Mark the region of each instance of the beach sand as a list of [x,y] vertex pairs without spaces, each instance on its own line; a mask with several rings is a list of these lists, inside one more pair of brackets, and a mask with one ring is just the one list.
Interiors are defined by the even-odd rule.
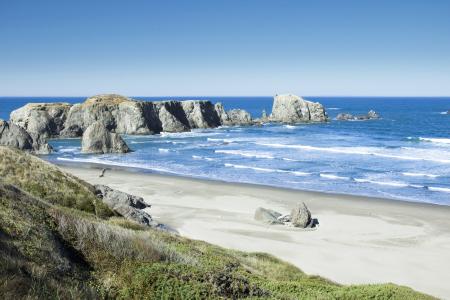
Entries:
[[[93,184],[103,184],[142,197],[150,204],[149,213],[158,221],[172,226],[184,236],[205,241],[225,247],[247,251],[270,253],[297,266],[309,274],[316,274],[343,284],[382,283],[390,282],[411,287],[419,291],[445,299],[450,299],[450,207],[381,199],[274,188],[247,184],[236,184],[133,172],[125,170],[108,170],[103,178],[99,178],[100,168],[76,168],[69,166],[60,166],[65,170]],[[254,221],[253,216],[257,207],[266,207],[288,214],[292,206],[299,201],[304,201],[320,224],[316,230],[309,231],[296,229],[281,225],[270,226]]]

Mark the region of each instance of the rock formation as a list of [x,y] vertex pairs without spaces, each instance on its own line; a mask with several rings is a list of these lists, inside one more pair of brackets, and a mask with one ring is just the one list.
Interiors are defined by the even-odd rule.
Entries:
[[316,227],[319,223],[317,219],[311,219],[311,213],[303,202],[298,204],[292,209],[290,214],[282,214],[278,212],[273,210],[260,207],[255,211],[254,219],[261,222],[272,225],[279,224],[301,228],[307,228],[312,229]]
[[64,124],[71,106],[69,103],[30,103],[10,113],[10,121],[22,127],[35,139],[46,139],[59,136],[60,132],[64,129]]
[[235,125],[244,126],[252,124],[252,118],[250,114],[246,111],[241,109],[234,109],[227,112],[228,115],[230,120],[228,125]]
[[298,96],[289,94],[283,95],[278,95],[274,97],[272,112],[270,116],[270,120],[276,122],[290,123],[313,122],[325,122],[328,118],[325,110],[323,106],[319,103],[308,101]]
[[365,115],[357,115],[355,116],[351,114],[347,113],[341,113],[337,115],[336,120],[345,121],[366,120],[379,119],[380,117],[378,113],[373,110],[371,110]]
[[283,222],[277,219],[282,215],[282,214],[273,210],[264,208],[263,207],[259,207],[255,212],[254,218],[256,221],[260,221],[269,224],[283,224]]
[[113,189],[107,186],[98,184],[100,185],[94,185],[95,193],[111,210],[127,219],[142,225],[174,233],[178,232],[166,225],[156,222],[144,209],[152,207],[150,205],[146,204],[143,198]]
[[120,136],[119,134],[115,133],[111,133],[105,126],[102,122],[95,122],[87,128],[83,135],[82,140],[82,152],[87,153],[125,153],[130,152],[130,149]]
[[291,214],[290,216],[292,225],[296,227],[305,228],[311,223],[311,214],[309,210],[306,206],[304,202],[298,204],[292,209]]
[[293,123],[300,122],[322,122],[328,120],[325,111],[321,104],[308,101],[293,95],[281,95],[274,98],[273,112],[270,116],[264,115],[262,119],[253,120],[249,113],[241,109],[234,109],[227,112],[221,103],[213,105],[210,101],[200,100],[174,101],[137,101],[130,98],[114,94],[105,94],[91,97],[82,103],[71,105],[67,103],[44,103],[28,104],[16,110],[11,113],[11,121],[27,130],[33,139],[36,145],[45,145],[48,138],[63,137],[81,137],[88,127],[95,123],[99,122],[110,132],[120,134],[151,134],[163,132],[181,132],[199,128],[214,128],[224,125],[237,125],[241,126],[258,124],[269,121]]
[[47,154],[51,152],[51,146],[39,139],[35,141],[30,134],[23,128],[13,123],[1,120],[0,121],[0,145],[16,148],[21,150],[28,151],[38,154]]

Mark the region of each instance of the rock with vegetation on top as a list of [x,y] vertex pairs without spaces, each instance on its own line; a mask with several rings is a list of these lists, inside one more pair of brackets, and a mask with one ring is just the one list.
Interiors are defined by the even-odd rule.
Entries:
[[303,203],[298,203],[292,210],[290,216],[291,222],[293,226],[302,228],[306,228],[311,222],[311,214],[305,203],[301,202]]
[[256,221],[260,221],[269,224],[283,224],[283,222],[278,219],[282,214],[276,211],[270,209],[262,208],[264,207],[259,207],[255,212],[254,218]]
[[270,116],[270,120],[276,122],[291,123],[314,122],[326,122],[328,119],[325,109],[321,104],[305,100],[299,96],[288,94],[283,95],[276,95],[274,98],[272,112]]
[[82,139],[82,152],[87,153],[96,153],[100,154],[105,153],[126,153],[131,151],[130,149],[120,136],[120,135],[116,133],[112,133],[100,122],[96,122],[89,126],[84,133]]
[[72,105],[68,103],[30,103],[10,113],[10,121],[24,128],[33,138],[46,139],[59,136],[60,132],[64,129],[64,125],[69,111]]
[[150,134],[154,132],[148,125],[149,121],[155,118],[153,109],[153,105],[145,102],[140,102],[124,96],[112,94],[106,94],[104,95],[97,95],[89,98],[83,103],[73,105],[69,111],[64,129],[61,133],[62,136],[69,137],[76,137],[81,136],[86,129],[92,124],[96,122],[101,122],[108,130],[124,134]]
[[52,149],[50,145],[47,144],[45,140],[38,139],[34,140],[32,136],[22,127],[10,122],[0,120],[0,145],[12,147],[21,150],[28,151],[32,152],[36,154],[46,154],[50,153]]

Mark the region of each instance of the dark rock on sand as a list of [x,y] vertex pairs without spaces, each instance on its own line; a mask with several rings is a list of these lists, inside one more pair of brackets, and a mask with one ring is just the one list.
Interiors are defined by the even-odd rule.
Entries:
[[130,149],[120,136],[120,135],[116,133],[112,133],[100,122],[96,122],[89,126],[84,133],[82,139],[82,152],[87,153],[126,153],[131,151]]

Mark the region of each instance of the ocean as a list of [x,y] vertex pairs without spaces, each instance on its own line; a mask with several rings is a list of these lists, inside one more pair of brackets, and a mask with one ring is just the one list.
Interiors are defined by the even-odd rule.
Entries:
[[[123,136],[134,152],[127,154],[87,155],[80,153],[80,139],[54,140],[50,142],[56,151],[42,158],[57,163],[96,163],[134,168],[138,171],[178,175],[205,179],[259,184],[297,189],[359,195],[450,205],[450,115],[445,114],[450,108],[450,98],[369,98],[347,97],[304,97],[310,100],[321,102],[326,108],[331,121],[323,124],[301,124],[295,125],[267,124],[263,126],[241,127],[226,127],[182,133],[165,133],[149,136]],[[270,114],[273,98],[269,97],[174,97],[168,98],[136,97],[136,99],[158,100],[165,99],[208,99],[214,102],[222,102],[226,109],[239,108],[245,109],[258,118],[264,108]],[[11,111],[29,102],[82,102],[84,98],[33,98],[0,98],[0,119],[8,119]],[[335,121],[337,113],[366,114],[371,108],[382,116],[380,120],[359,121]]]

